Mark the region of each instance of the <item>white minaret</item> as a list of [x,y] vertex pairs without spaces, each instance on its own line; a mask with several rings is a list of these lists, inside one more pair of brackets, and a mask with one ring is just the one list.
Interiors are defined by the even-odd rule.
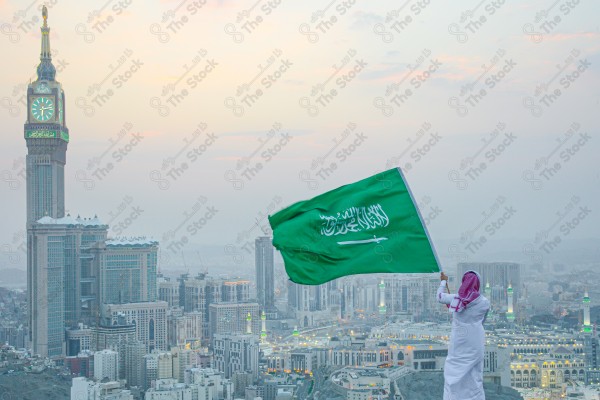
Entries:
[[584,294],[583,303],[584,318],[583,327],[583,332],[586,333],[590,333],[592,332],[592,328],[590,320],[590,300],[587,289]]
[[490,303],[490,311],[489,309],[490,314],[492,313],[492,309],[491,304],[492,300],[491,293],[491,288],[489,282],[490,281],[488,281],[485,286],[484,291],[485,296],[487,297]]
[[261,341],[265,342],[266,340],[267,335],[266,328],[266,315],[264,310],[263,309],[261,316],[261,331],[260,335],[261,337]]
[[386,314],[385,297],[385,284],[383,278],[378,285],[379,289],[379,314],[383,315]]
[[295,347],[298,347],[299,345],[299,330],[298,332],[297,326],[295,326],[293,332],[294,341]]
[[509,285],[507,289],[507,299],[508,297],[507,311],[506,318],[507,316],[508,321],[512,322],[515,319],[513,307],[513,291],[512,286],[509,282]]
[[248,312],[246,320],[247,322],[246,330],[246,334],[252,334],[252,319],[251,314],[252,313]]

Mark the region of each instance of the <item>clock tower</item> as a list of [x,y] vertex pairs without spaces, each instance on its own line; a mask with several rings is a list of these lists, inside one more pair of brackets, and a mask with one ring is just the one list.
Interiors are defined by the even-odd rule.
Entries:
[[56,71],[51,59],[47,7],[42,8],[43,24],[41,28],[42,38],[40,62],[37,68],[37,80],[28,85],[27,94],[27,119],[24,126],[24,134],[28,150],[26,161],[27,191],[27,228],[43,217],[62,218],[65,212],[64,197],[64,168],[66,161],[66,153],[69,136],[66,125],[65,98],[61,84],[55,80]]

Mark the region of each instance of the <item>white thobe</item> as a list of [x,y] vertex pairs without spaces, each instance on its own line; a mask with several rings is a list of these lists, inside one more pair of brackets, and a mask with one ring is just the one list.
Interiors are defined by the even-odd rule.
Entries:
[[[443,400],[485,400],[483,385],[483,369],[485,338],[483,323],[490,306],[489,300],[481,294],[477,299],[468,304],[466,308],[453,314],[449,348],[444,368],[444,393]],[[438,302],[449,305],[456,295],[445,293],[446,281],[441,281],[437,294]]]

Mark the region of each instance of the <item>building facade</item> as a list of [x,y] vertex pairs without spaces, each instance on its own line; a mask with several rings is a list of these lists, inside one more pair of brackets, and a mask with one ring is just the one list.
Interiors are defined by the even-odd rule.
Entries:
[[167,348],[167,303],[162,301],[155,302],[146,302],[122,304],[108,304],[102,305],[102,321],[105,326],[116,324],[122,319],[126,325],[135,325],[136,339],[145,344],[148,353],[155,349],[165,351]]
[[274,265],[274,248],[272,244],[272,237],[260,237],[255,240],[255,261],[256,275],[257,297],[261,310],[268,312],[276,311],[275,304],[275,288]]
[[214,365],[217,370],[224,373],[224,377],[228,379],[232,378],[235,373],[242,373],[246,372],[251,373],[255,380],[258,376],[259,348],[259,341],[257,335],[215,334],[213,340]]
[[258,303],[219,303],[210,305],[210,333],[208,337],[211,337],[216,334],[246,334],[248,322],[247,319],[249,313],[251,319],[250,324],[251,332],[258,337],[260,330],[260,323],[261,325]]

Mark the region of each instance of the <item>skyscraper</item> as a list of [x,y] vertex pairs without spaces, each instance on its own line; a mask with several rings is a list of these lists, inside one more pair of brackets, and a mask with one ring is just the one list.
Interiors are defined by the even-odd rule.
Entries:
[[271,237],[258,237],[255,241],[255,260],[256,272],[257,292],[258,302],[262,310],[266,310],[267,312],[276,311],[275,306],[275,294],[274,263],[274,249]]
[[50,29],[47,24],[48,12],[44,5],[42,12],[43,16],[42,37],[40,63],[37,68],[37,80],[28,85],[27,94],[27,107],[28,111],[24,131],[28,152],[26,159],[27,187],[27,227],[46,215],[54,218],[63,218],[65,213],[64,196],[64,170],[69,133],[66,123],[65,96],[61,84],[55,80],[56,69],[52,63],[49,36]]
[[[27,118],[23,129],[28,151],[26,159],[27,215],[27,240],[28,340],[34,354],[52,358],[64,356],[66,351],[65,328],[73,328],[82,322],[88,325],[97,325],[102,303],[152,302],[156,300],[157,242],[143,238],[123,240],[107,240],[108,225],[96,218],[74,218],[65,213],[64,171],[69,133],[66,123],[65,95],[60,83],[55,80],[56,70],[51,59],[47,7],[42,9],[43,23],[40,63],[37,69],[37,80],[29,84],[27,91]],[[155,347],[164,345],[159,341]]]
[[105,349],[105,350],[94,352],[94,378],[99,381],[100,381],[106,378],[110,381],[115,381],[118,379],[119,367],[119,356],[118,352],[111,350]]
[[62,219],[65,213],[64,198],[64,168],[69,135],[65,120],[64,95],[61,84],[55,80],[56,71],[51,59],[47,8],[43,6],[42,10],[43,24],[41,28],[42,38],[40,61],[37,70],[37,80],[28,85],[27,94],[27,117],[24,127],[24,135],[28,150],[26,158],[27,194],[27,244],[28,248],[27,267],[29,338],[35,354],[52,357],[64,356],[65,350],[64,328],[65,322],[65,286],[69,283],[64,281],[65,263],[64,247],[67,243],[50,235],[37,238],[33,230],[37,220],[45,216],[54,219]]
[[99,256],[95,258],[98,275],[98,294],[99,304],[118,304],[138,302],[152,302],[157,300],[157,260],[158,242],[144,238],[134,238],[118,240],[107,240]]

